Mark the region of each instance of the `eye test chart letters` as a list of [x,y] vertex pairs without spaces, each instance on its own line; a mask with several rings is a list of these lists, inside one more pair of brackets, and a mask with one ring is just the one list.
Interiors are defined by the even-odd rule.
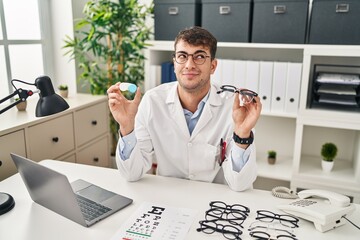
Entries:
[[111,239],[112,240],[181,240],[185,238],[192,223],[196,215],[197,210],[182,208],[178,208],[152,203],[144,202],[130,218],[125,222]]

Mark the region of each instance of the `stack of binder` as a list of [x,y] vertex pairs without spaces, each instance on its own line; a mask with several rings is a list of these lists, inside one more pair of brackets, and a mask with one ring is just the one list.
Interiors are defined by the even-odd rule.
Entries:
[[360,74],[339,73],[319,72],[315,75],[314,83],[313,100],[312,107],[331,108],[340,110],[360,111]]
[[176,76],[174,72],[174,64],[171,62],[165,62],[161,64],[161,84],[171,82],[176,81]]

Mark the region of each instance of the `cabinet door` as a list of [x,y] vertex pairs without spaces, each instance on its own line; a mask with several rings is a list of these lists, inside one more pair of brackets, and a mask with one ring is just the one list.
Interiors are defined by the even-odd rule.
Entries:
[[79,163],[98,166],[105,167],[109,167],[109,158],[110,154],[109,145],[109,137],[107,136],[100,140],[90,145],[79,151],[76,159],[77,163]]
[[0,139],[0,181],[16,173],[18,171],[17,170],[10,156],[10,153],[15,153],[22,156],[26,156],[25,140],[24,131],[25,130],[18,130],[20,131],[13,132],[9,134],[1,136]]
[[92,140],[100,135],[105,133],[109,131],[108,111],[108,107],[107,102],[103,102],[93,106],[83,109],[79,111],[75,112],[75,129],[76,143],[78,147]]
[[56,159],[60,156],[74,149],[75,149],[74,139],[74,135],[73,120],[72,114],[68,114],[30,127],[29,128],[29,135],[28,135],[30,154],[30,159],[38,161],[45,159]]

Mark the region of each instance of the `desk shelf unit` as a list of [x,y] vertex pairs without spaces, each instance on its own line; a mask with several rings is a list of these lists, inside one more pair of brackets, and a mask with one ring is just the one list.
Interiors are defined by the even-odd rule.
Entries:
[[110,144],[109,113],[106,96],[95,96],[88,94],[77,94],[66,99],[70,108],[60,113],[40,118],[35,117],[35,109],[38,98],[37,96],[28,99],[27,110],[22,112],[18,111],[15,107],[11,109],[0,116],[1,121],[0,132],[0,159],[1,163],[0,170],[0,181],[7,177],[12,175],[17,172],[15,166],[10,157],[10,153],[15,153],[29,158],[36,161],[47,159],[52,159],[85,164],[106,167],[110,167]]
[[[313,188],[319,188],[331,190],[350,196],[354,202],[360,203],[360,112],[351,112],[310,108],[310,102],[315,64],[328,64],[360,66],[360,46],[326,45],[286,44],[230,43],[218,42],[217,59],[265,61],[302,63],[302,71],[298,109],[296,113],[263,111],[256,127],[256,142],[259,179],[266,181],[273,181],[274,185],[266,187],[273,187],[278,183],[286,183],[295,190]],[[173,41],[149,41],[150,47],[146,50],[145,75],[145,90],[152,88],[159,84],[158,75],[154,74],[152,67],[159,66],[164,62],[172,60],[173,46]],[[334,142],[339,149],[334,168],[330,173],[323,172],[321,168],[321,158],[320,153],[321,145],[326,142]],[[274,148],[277,152],[277,159],[275,165],[268,165],[267,151]],[[258,181],[257,185],[261,188],[262,183]]]

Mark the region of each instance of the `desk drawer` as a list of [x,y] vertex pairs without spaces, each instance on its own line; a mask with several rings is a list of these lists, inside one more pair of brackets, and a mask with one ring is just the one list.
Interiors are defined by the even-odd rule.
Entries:
[[89,141],[109,131],[108,111],[108,107],[107,102],[103,102],[93,106],[83,109],[79,111],[75,112],[75,129],[76,143],[78,147]]
[[100,140],[90,145],[79,151],[76,162],[79,163],[90,165],[105,167],[109,167],[109,159],[110,153],[109,144],[109,140],[108,135]]
[[48,121],[34,126],[29,127],[29,138],[30,158],[37,161],[45,159],[55,159],[60,156],[74,149],[75,149],[74,138],[73,131],[74,133],[73,123],[73,119],[72,114],[68,114]]
[[15,153],[22,156],[26,156],[25,140],[24,131],[25,130],[21,130],[14,132],[4,135],[0,137],[0,181],[18,172],[13,161],[11,158],[10,153]]

